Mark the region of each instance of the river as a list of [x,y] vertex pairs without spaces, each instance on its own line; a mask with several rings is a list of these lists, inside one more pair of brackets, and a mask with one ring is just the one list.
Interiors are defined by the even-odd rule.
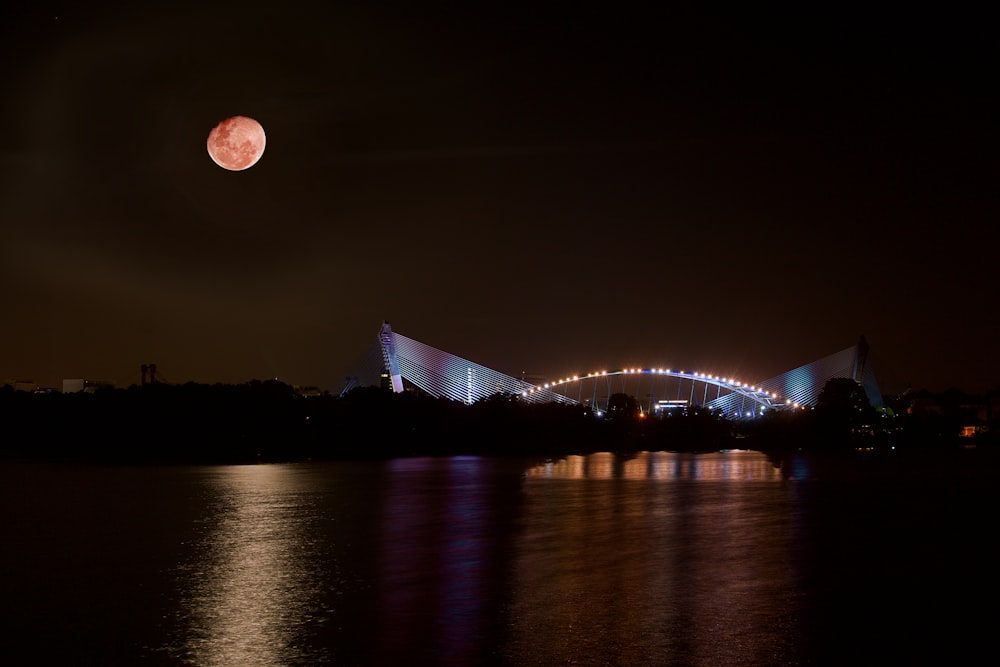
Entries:
[[0,462],[2,640],[0,664],[9,665],[706,665],[970,664],[993,652],[991,618],[996,580],[994,536],[1000,457],[974,451],[911,456],[855,453],[841,458],[797,454],[778,461],[752,450],[699,453],[642,452],[628,457],[602,453],[545,460],[457,457],[227,466],[101,466]]

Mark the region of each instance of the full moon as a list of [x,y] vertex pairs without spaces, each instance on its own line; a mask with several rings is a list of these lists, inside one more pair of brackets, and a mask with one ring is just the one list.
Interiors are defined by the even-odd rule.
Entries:
[[266,138],[262,126],[254,119],[243,116],[234,116],[224,120],[212,129],[208,136],[207,143],[208,153],[215,163],[227,170],[240,171],[247,169],[257,163],[264,151]]

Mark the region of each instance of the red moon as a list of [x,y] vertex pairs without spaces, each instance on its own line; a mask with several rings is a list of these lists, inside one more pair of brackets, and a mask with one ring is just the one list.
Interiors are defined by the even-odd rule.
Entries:
[[257,163],[264,151],[266,139],[262,126],[254,119],[243,116],[235,116],[225,119],[210,131],[207,141],[208,153],[215,163],[227,170],[240,171],[247,169]]

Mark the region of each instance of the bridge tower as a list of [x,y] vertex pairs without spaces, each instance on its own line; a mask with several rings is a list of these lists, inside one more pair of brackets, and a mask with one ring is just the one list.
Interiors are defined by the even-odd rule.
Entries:
[[864,336],[861,335],[855,349],[855,356],[852,377],[857,383],[862,384],[864,380],[864,376],[868,361],[869,346]]
[[389,371],[392,389],[394,393],[402,393],[404,389],[397,356],[395,344],[391,328],[389,323],[386,319],[382,325],[379,336],[381,344],[383,359],[385,366]]

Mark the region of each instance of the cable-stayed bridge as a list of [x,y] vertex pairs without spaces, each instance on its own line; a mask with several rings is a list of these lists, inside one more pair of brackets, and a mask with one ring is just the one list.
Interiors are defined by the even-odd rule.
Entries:
[[361,386],[387,386],[397,393],[413,387],[430,395],[470,404],[498,394],[508,395],[530,403],[551,402],[586,405],[598,412],[607,410],[613,394],[633,396],[638,401],[640,410],[651,414],[702,406],[735,419],[755,418],[770,410],[787,410],[814,406],[826,382],[835,378],[851,378],[863,386],[873,406],[882,406],[882,396],[868,358],[870,349],[863,335],[855,345],[772,378],[754,382],[702,372],[660,368],[633,368],[601,371],[534,384],[524,379],[507,375],[394,332],[385,321],[356,372],[348,378],[341,395]]

